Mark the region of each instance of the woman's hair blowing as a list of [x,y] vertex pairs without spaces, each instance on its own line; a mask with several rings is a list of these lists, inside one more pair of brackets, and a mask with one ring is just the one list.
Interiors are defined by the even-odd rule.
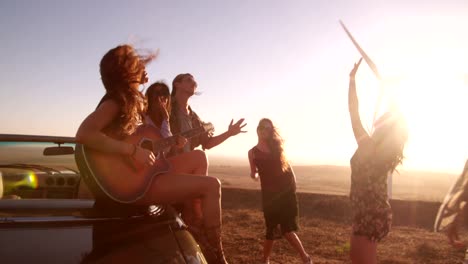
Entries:
[[120,134],[127,135],[133,133],[141,120],[141,116],[144,112],[146,107],[144,96],[137,90],[129,86],[134,83],[143,83],[145,65],[155,58],[153,55],[143,57],[138,55],[132,46],[128,45],[121,45],[110,50],[102,57],[100,64],[100,72],[102,81],[108,95],[118,103],[121,107],[121,129]]

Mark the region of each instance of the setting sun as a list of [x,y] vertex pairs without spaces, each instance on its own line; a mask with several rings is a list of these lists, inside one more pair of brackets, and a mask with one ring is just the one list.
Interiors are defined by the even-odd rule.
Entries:
[[408,143],[407,154],[413,163],[417,164],[422,162],[436,166],[439,165],[447,168],[460,169],[464,162],[467,144],[467,126],[462,115],[467,113],[463,109],[464,101],[466,101],[467,95],[466,89],[462,75],[458,75],[445,72],[433,72],[426,70],[414,74],[410,78],[403,80],[396,91],[398,98],[397,102],[407,119],[410,131],[410,139]]
[[385,79],[381,84],[366,73],[361,82],[369,84],[361,88],[360,96],[363,102],[361,112],[364,121],[370,131],[373,118],[370,114],[372,109],[376,109],[379,93],[378,87],[383,90],[382,100],[379,104],[378,116],[387,110],[389,104],[394,103],[404,116],[408,124],[409,138],[405,153],[406,158],[404,168],[424,167],[428,169],[447,170],[457,172],[461,169],[465,159],[468,145],[467,138],[468,131],[463,115],[467,113],[464,104],[468,95],[464,74],[460,71],[456,71],[452,68],[436,68],[431,65],[422,64],[415,67],[402,77]]

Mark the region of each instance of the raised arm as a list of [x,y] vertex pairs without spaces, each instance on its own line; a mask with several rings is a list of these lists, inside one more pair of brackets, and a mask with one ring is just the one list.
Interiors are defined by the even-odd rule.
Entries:
[[236,135],[240,133],[244,133],[247,132],[242,130],[246,125],[247,124],[243,124],[244,120],[244,118],[240,118],[237,122],[233,124],[233,120],[231,120],[230,124],[227,131],[219,135],[212,137],[204,144],[203,145],[204,149],[209,149],[216,146],[220,144],[230,137]]
[[254,163],[253,150],[254,149],[252,149],[248,151],[248,156],[250,167],[250,177],[255,180],[258,179],[257,169]]
[[358,62],[354,64],[354,67],[350,73],[349,89],[348,96],[348,104],[352,127],[355,138],[358,145],[363,141],[363,139],[369,138],[368,134],[364,128],[361,122],[359,111],[359,104],[356,90],[355,77],[357,71],[362,60],[362,57]]

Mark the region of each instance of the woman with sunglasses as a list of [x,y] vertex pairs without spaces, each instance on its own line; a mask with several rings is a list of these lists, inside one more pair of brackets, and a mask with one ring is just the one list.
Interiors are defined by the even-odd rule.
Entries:
[[374,123],[374,130],[371,135],[365,130],[360,120],[359,107],[355,81],[355,76],[362,59],[360,59],[349,74],[350,78],[348,96],[348,105],[353,133],[358,146],[350,161],[351,169],[351,185],[350,196],[353,218],[350,255],[352,263],[366,264],[371,263],[377,263],[377,243],[386,236],[390,230],[392,219],[392,211],[388,200],[387,185],[387,175],[395,170],[398,165],[402,163],[404,147],[408,137],[406,125],[402,117],[396,112],[387,112]]
[[250,175],[252,179],[256,180],[260,178],[262,197],[262,205],[266,228],[266,238],[264,242],[263,253],[263,263],[269,263],[270,256],[274,240],[283,237],[288,241],[299,254],[304,263],[312,263],[310,256],[306,253],[300,240],[295,232],[298,230],[298,205],[296,195],[296,179],[292,168],[286,159],[283,146],[283,141],[276,128],[270,119],[264,118],[260,120],[257,128],[258,142],[256,146],[249,150],[248,155],[251,171]]
[[[148,105],[146,114],[145,116],[144,123],[158,129],[160,133],[162,138],[167,138],[174,135],[171,132],[169,122],[169,116],[171,105],[170,94],[169,87],[163,82],[155,82],[147,88],[145,95],[147,104]],[[178,137],[176,146],[179,148],[183,147],[187,142],[186,138]]]
[[[145,94],[148,106],[145,118],[145,124],[149,125],[155,128],[159,131],[162,138],[173,136],[169,123],[169,114],[171,111],[171,99],[169,95],[169,88],[164,82],[157,82],[149,86]],[[205,152],[198,150],[194,150],[178,154],[167,158],[172,163],[171,171],[175,173],[181,173],[203,175],[207,175],[208,163]],[[187,143],[187,139],[179,135],[175,135],[177,144],[173,147],[176,149],[182,149]]]
[[[172,105],[170,115],[170,123],[172,132],[175,133],[183,132],[201,126],[203,122],[193,109],[189,106],[189,100],[196,92],[198,85],[191,73],[182,73],[175,77],[172,83],[171,101]],[[243,117],[234,123],[232,119],[227,129],[225,132],[215,136],[211,134],[203,134],[191,138],[187,144],[182,148],[178,149],[175,153],[187,152],[201,146],[203,150],[215,147],[222,143],[230,137],[247,132],[242,130],[246,125]]]
[[[147,113],[145,117],[145,123],[157,129],[162,138],[173,137],[169,123],[169,114],[171,111],[171,101],[169,87],[163,82],[157,82],[149,86],[145,94],[148,106]],[[208,161],[205,152],[200,150],[192,150],[188,152],[183,152],[177,151],[184,147],[187,143],[187,139],[181,136],[175,135],[177,144],[172,149],[174,153],[180,153],[166,158],[171,165],[171,173],[188,174],[207,175],[208,171]],[[189,230],[198,242],[205,254],[209,260],[214,258],[211,253],[207,244],[204,229],[203,214],[201,204],[201,199],[197,198],[188,200],[181,204],[174,205],[181,213],[182,218],[187,225]],[[164,154],[170,151],[165,149]]]
[[[76,141],[87,147],[101,152],[118,154],[132,159],[141,166],[154,166],[156,159],[154,153],[137,145],[125,142],[125,138],[134,134],[140,127],[146,106],[144,95],[139,90],[140,85],[147,82],[145,67],[154,57],[141,57],[131,45],[122,45],[109,50],[102,58],[100,64],[100,71],[102,80],[106,93],[96,108],[81,124],[76,135]],[[96,183],[87,183],[96,198],[96,203],[101,204],[100,208],[112,208],[117,210],[131,206],[137,207],[155,204],[167,204],[182,203],[191,199],[200,198],[207,241],[213,254],[217,258],[211,263],[227,263],[224,256],[221,238],[221,184],[217,178],[208,176],[204,172],[199,175],[189,175],[179,172],[180,168],[174,167],[169,173],[163,173],[154,177],[144,195],[130,204],[118,202],[107,196],[104,191],[98,188]]]

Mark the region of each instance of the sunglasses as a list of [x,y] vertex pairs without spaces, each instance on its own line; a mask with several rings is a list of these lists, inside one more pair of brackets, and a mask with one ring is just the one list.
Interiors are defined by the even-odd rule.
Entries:
[[270,130],[274,128],[271,126],[259,126],[260,131],[261,130],[270,129]]

